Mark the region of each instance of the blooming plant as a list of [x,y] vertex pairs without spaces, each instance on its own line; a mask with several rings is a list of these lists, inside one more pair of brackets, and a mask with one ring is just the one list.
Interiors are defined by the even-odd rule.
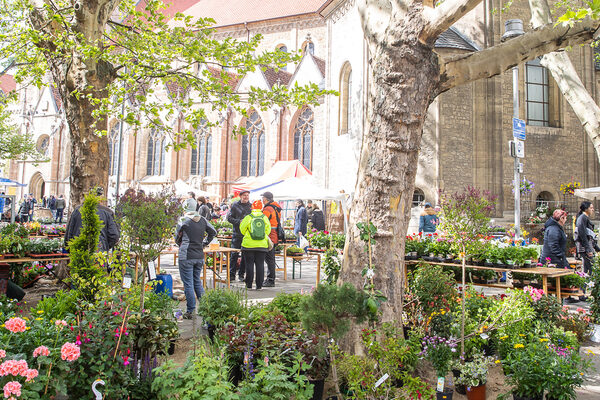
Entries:
[[560,192],[564,194],[568,194],[573,195],[576,189],[578,189],[581,187],[581,183],[577,181],[572,181],[565,183],[561,184],[560,188]]
[[492,357],[487,357],[480,353],[475,355],[474,355],[472,360],[463,362],[459,360],[453,363],[452,368],[459,371],[459,376],[456,378],[455,383],[470,388],[482,385],[487,382],[488,367],[492,360]]
[[[530,181],[524,177],[519,186],[520,188],[520,193],[521,195],[525,195],[530,194],[535,186],[534,182]],[[514,180],[513,182],[513,194],[514,192]]]
[[450,372],[450,364],[456,350],[457,345],[455,340],[445,338],[437,336],[425,336],[422,341],[422,347],[423,349],[419,355],[432,363],[433,366],[437,373],[437,377],[444,377]]

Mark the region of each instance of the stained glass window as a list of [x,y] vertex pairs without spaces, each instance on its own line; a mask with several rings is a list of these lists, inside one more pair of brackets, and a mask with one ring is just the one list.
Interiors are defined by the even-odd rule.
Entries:
[[300,160],[308,169],[312,169],[312,145],[314,126],[314,113],[310,107],[304,107],[299,116],[295,127],[294,136],[294,159]]
[[262,120],[256,111],[252,111],[246,120],[245,129],[246,127],[246,134],[242,138],[241,165],[241,176],[255,176],[264,174],[265,142],[264,126]]

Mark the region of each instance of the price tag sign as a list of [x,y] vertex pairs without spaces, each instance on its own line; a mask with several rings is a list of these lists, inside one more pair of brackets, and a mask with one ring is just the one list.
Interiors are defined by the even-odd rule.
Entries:
[[123,288],[129,289],[130,287],[131,289],[132,278],[130,274],[125,274],[123,278]]
[[486,333],[482,333],[480,336],[483,340],[487,340],[489,337]]
[[148,263],[148,272],[149,280],[153,280],[156,279],[156,272],[154,262],[152,262],[152,261]]

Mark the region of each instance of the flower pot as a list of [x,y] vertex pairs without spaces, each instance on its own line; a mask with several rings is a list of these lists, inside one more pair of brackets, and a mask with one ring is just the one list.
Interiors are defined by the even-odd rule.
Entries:
[[209,338],[212,342],[214,339],[214,338],[216,330],[216,326],[208,324],[208,325],[207,329]]
[[467,399],[470,400],[485,400],[486,398],[486,386],[485,384],[474,387],[471,387],[467,388]]
[[312,399],[315,400],[320,400],[323,398],[324,388],[325,379],[321,379],[319,380],[309,380],[309,383],[313,385],[313,394]]
[[453,391],[451,390],[446,389],[446,391],[442,392],[437,391],[436,394],[436,400],[452,400],[453,396]]
[[[458,394],[465,395],[466,395],[466,386],[461,384],[456,384],[455,386],[455,390]],[[455,369],[452,370],[452,371],[454,379],[456,380],[460,375],[460,371]]]
[[175,347],[176,341],[175,339],[171,339],[170,342],[169,346],[168,351],[167,350],[168,355],[173,355],[175,351]]

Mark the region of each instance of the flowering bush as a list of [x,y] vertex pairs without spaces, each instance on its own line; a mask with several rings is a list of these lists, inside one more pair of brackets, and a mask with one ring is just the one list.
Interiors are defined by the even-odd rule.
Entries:
[[577,181],[573,181],[561,184],[560,188],[560,192],[564,194],[569,194],[573,195],[575,190],[580,188],[581,187],[581,183]]
[[[530,194],[535,186],[534,182],[530,181],[524,177],[519,186],[521,195],[525,195]],[[513,182],[513,194],[514,192],[514,180]]]
[[444,377],[450,372],[450,364],[456,350],[456,341],[437,336],[425,336],[422,341],[422,351],[419,355],[431,362],[439,377]]
[[488,367],[492,359],[491,357],[487,357],[480,353],[475,355],[472,360],[461,362],[458,360],[453,363],[453,369],[459,370],[459,375],[454,382],[459,385],[463,385],[470,388],[482,385],[487,382]]

